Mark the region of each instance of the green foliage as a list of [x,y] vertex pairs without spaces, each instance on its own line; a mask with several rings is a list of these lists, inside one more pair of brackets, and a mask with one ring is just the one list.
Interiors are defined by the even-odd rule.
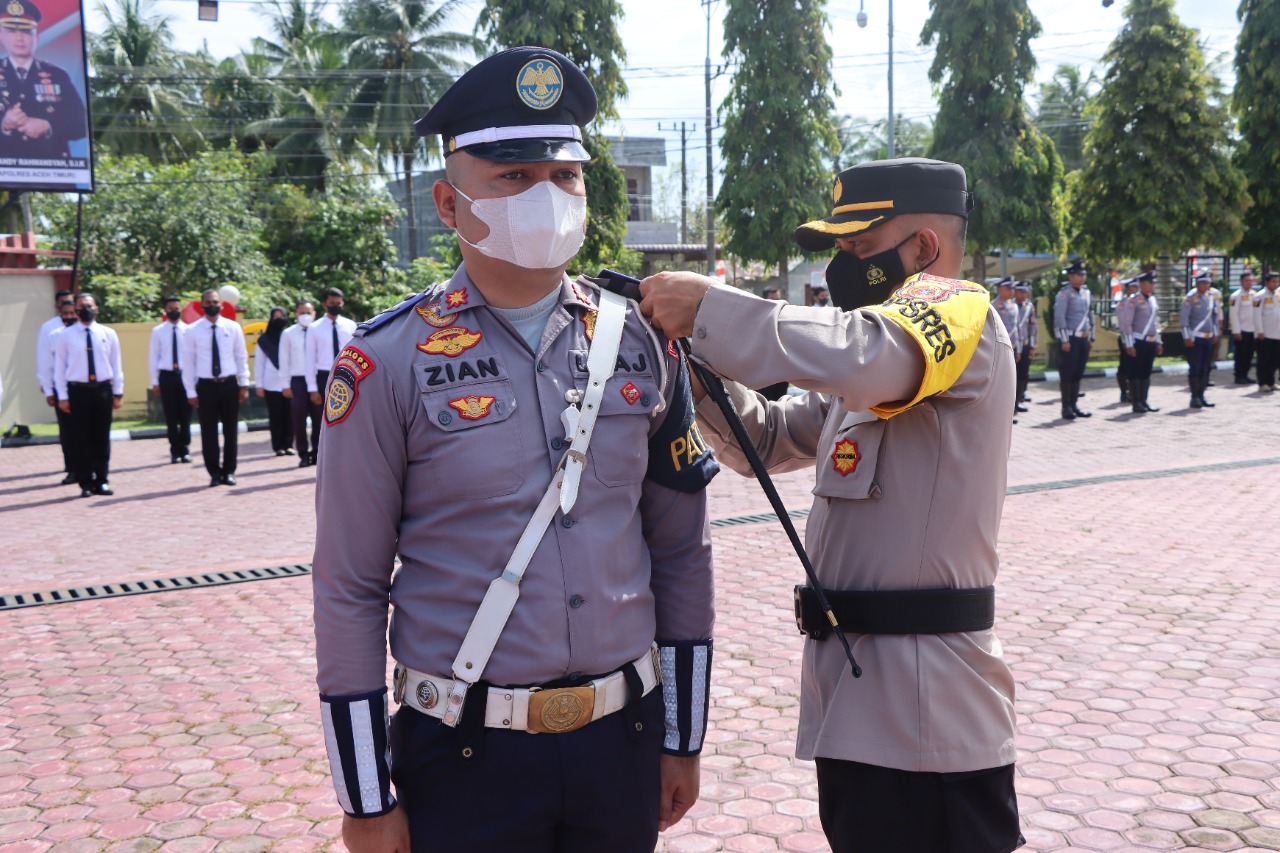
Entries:
[[1029,43],[1042,31],[1026,0],[931,0],[931,13],[921,34],[921,44],[936,42],[936,54],[928,75],[939,91],[939,110],[935,123],[931,156],[963,165],[976,202],[969,221],[969,241],[980,252],[997,247],[1022,248],[1034,251],[1062,252],[1065,221],[1062,162],[1051,140],[1030,122],[1023,95],[1037,65]]
[[[837,123],[838,151],[833,158],[833,172],[837,173],[858,163],[888,158],[888,119],[884,118],[874,121],[863,117],[841,116]],[[932,144],[933,130],[929,122],[909,119],[899,114],[895,117],[895,157],[923,157],[927,155]]]
[[1095,120],[1085,138],[1085,165],[1071,183],[1074,241],[1086,256],[1101,259],[1153,259],[1161,255],[1177,255],[1193,246],[1211,246],[1227,251],[1239,241],[1244,229],[1242,216],[1249,203],[1244,175],[1231,163],[1229,153],[1229,117],[1220,103],[1220,84],[1208,70],[1194,30],[1180,23],[1173,11],[1173,0],[1132,0],[1126,8],[1127,23],[1104,55],[1108,68],[1099,95],[1090,110]]
[[1052,139],[1068,173],[1084,166],[1084,138],[1090,122],[1086,115],[1089,104],[1096,96],[1099,83],[1096,73],[1091,70],[1086,78],[1078,65],[1060,64],[1050,81],[1041,86],[1035,126]]
[[99,305],[99,320],[105,323],[127,323],[157,321],[160,311],[160,299],[168,293],[160,276],[149,272],[140,272],[130,275],[100,274],[86,279],[86,291],[94,295]]
[[1238,249],[1244,253],[1270,259],[1272,263],[1280,262],[1280,61],[1280,0],[1241,0],[1238,12],[1242,25],[1235,58],[1236,80],[1232,102],[1233,110],[1238,120],[1240,143],[1235,154],[1235,163],[1245,174],[1254,205],[1244,216],[1245,233]]
[[724,250],[746,260],[758,260],[781,267],[799,251],[792,238],[796,226],[826,213],[832,179],[823,157],[838,144],[832,119],[831,50],[823,35],[828,23],[821,0],[728,0],[724,23],[725,51],[735,70],[731,90],[723,106],[724,126],[721,148],[725,171],[715,208],[729,231]]

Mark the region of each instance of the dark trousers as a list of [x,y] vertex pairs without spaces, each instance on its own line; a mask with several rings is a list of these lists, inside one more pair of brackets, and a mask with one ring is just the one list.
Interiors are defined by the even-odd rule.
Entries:
[[1132,371],[1130,357],[1122,343],[1119,352],[1119,363],[1117,371],[1117,377],[1130,378]]
[[291,449],[293,445],[292,426],[290,411],[290,401],[285,399],[281,391],[264,391],[264,397],[268,414],[268,422],[273,452]]
[[1207,379],[1214,362],[1214,341],[1209,338],[1195,338],[1186,349],[1186,356],[1189,367],[1189,377]]
[[311,403],[305,380],[303,376],[293,376],[290,385],[292,393],[291,406],[294,445],[300,456],[308,455],[308,442],[307,419],[311,420],[309,455],[316,455],[319,440],[321,407]]
[[1031,349],[1030,345],[1021,347],[1020,357],[1015,366],[1016,387],[1015,406],[1023,401],[1028,384],[1031,358]]
[[1258,381],[1260,385],[1274,385],[1276,381],[1276,373],[1280,366],[1280,339],[1266,338],[1258,342]]
[[59,429],[59,441],[64,462],[64,472],[74,474],[76,470],[73,457],[72,441],[69,414],[62,411],[57,405],[58,399],[55,390],[55,405],[54,409]]
[[1134,341],[1135,356],[1128,360],[1129,378],[1141,380],[1149,378],[1152,374],[1154,361],[1156,357],[1158,345],[1156,342]]
[[107,482],[110,454],[110,431],[112,420],[112,399],[111,386],[109,382],[68,385],[69,415],[69,432],[73,466],[78,482],[82,488],[91,488],[94,484]]
[[1253,332],[1242,332],[1240,341],[1235,341],[1234,373],[1235,379],[1240,382],[1247,381],[1248,373],[1252,366],[1255,347],[1255,336]]
[[659,764],[664,728],[661,689],[652,692],[633,707],[608,715],[576,731],[559,734],[540,734],[467,726],[467,718],[475,711],[469,698],[460,726],[455,729],[406,706],[395,714],[391,726],[392,779],[400,803],[409,818],[412,853],[448,850],[488,853],[652,853],[656,843],[660,785]]
[[[199,379],[196,386],[199,405],[198,414],[201,431],[202,452],[206,469],[212,477],[235,473],[238,444],[239,401],[239,387],[233,376],[229,381],[219,382],[209,379]],[[220,465],[219,460],[219,444],[217,428],[221,423],[223,431],[223,447]]]
[[784,381],[779,383],[772,384],[756,390],[769,401],[777,401],[787,395],[789,383]]
[[159,374],[159,382],[161,401],[166,423],[171,458],[177,458],[188,455],[191,441],[190,431],[191,409],[181,378],[181,371],[161,370]]
[[1078,382],[1082,379],[1091,349],[1091,340],[1087,337],[1070,336],[1069,340],[1070,352],[1060,351],[1060,381],[1073,382]]
[[843,760],[816,758],[820,819],[833,853],[1008,853],[1026,843],[1019,830],[1013,765],[971,772],[943,773],[903,771]]

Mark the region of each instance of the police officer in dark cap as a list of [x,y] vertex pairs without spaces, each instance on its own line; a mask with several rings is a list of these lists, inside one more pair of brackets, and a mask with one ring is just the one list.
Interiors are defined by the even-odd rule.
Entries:
[[[419,135],[441,135],[447,177],[432,187],[441,222],[456,231],[463,262],[451,277],[356,329],[331,369],[323,407],[323,446],[317,465],[317,540],[313,566],[317,665],[325,738],[347,846],[353,853],[394,849],[560,853],[652,853],[660,830],[677,822],[697,798],[700,753],[708,715],[713,595],[705,486],[717,469],[695,420],[688,375],[674,348],[648,325],[635,304],[602,288],[601,281],[564,274],[584,240],[586,217],[582,130],[596,116],[596,94],[578,66],[554,50],[522,46],[488,57],[460,78],[415,126]],[[388,641],[396,666],[390,696],[384,678]]]
[[[961,599],[991,602],[998,566],[996,543],[1006,482],[1015,392],[1013,344],[983,285],[961,280],[970,197],[963,168],[950,162],[909,158],[865,163],[841,172],[835,182],[830,215],[797,227],[794,238],[808,251],[839,249],[827,269],[833,308],[774,303],[691,272],[663,272],[642,281],[642,307],[669,336],[690,336],[693,355],[721,375],[765,466],[782,472],[812,466],[815,498],[806,533],[808,555],[852,644],[863,673],[856,679],[839,643],[821,623],[806,619],[797,756],[815,760],[821,822],[834,853],[1009,852],[1021,844],[1014,784],[1014,683],[992,628],[994,617],[960,623],[939,618]],[[715,403],[702,400],[698,420],[723,463],[749,475],[745,457]],[[787,379],[804,392],[773,402],[748,389]],[[925,614],[916,590],[939,596],[940,611]],[[885,619],[870,625],[867,612]]]
[[[1115,313],[1117,329],[1124,327],[1126,314],[1132,310],[1135,304],[1132,299],[1138,294],[1139,284],[1139,276],[1124,279],[1120,282],[1121,294],[1115,306]],[[1120,404],[1131,403],[1132,398],[1131,389],[1131,378],[1132,370],[1128,348],[1122,343],[1119,350],[1119,363],[1116,375],[1117,385],[1120,391]]]
[[1080,395],[1080,386],[1091,349],[1094,333],[1090,290],[1085,286],[1086,266],[1078,260],[1065,270],[1067,281],[1055,298],[1054,313],[1054,324],[1061,352],[1059,364],[1062,418],[1070,420],[1079,417],[1090,417],[1091,413],[1082,411],[1076,403]]
[[41,12],[31,0],[0,0],[0,45],[7,54],[0,68],[0,154],[21,159],[65,160],[70,157],[68,142],[88,136],[85,110],[79,93],[64,69],[35,57]]

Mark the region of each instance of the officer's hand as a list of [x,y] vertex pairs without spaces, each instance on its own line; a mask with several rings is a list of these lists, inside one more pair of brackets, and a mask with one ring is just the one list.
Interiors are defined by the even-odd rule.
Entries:
[[259,398],[265,398],[265,391],[262,387],[258,387],[255,392]]
[[1021,360],[1021,353],[1022,352],[1019,351],[1015,352],[1015,363],[1020,362]]
[[248,398],[249,394],[249,390],[246,386],[239,389],[238,398],[240,403],[245,402]]
[[189,404],[194,408],[199,408],[199,402],[198,397],[189,397],[188,400]]
[[113,396],[112,403],[112,409],[119,410],[122,406],[123,400],[122,396]]
[[700,756],[675,756],[664,754],[660,758],[661,793],[660,798],[659,831],[664,831],[678,823],[697,800],[700,786]]
[[27,119],[25,114],[20,105],[15,105],[6,112],[3,121],[0,127],[4,132],[11,132],[19,128]]
[[161,396],[161,390],[159,384],[152,386],[152,391],[154,395],[158,397]]
[[287,388],[282,391],[283,398],[288,399],[293,399],[293,393],[291,389]]
[[1126,347],[1126,353],[1131,357],[1136,357],[1136,347]]
[[355,818],[344,814],[342,828],[342,838],[350,853],[410,853],[410,838],[407,817],[398,804],[393,810],[385,815],[369,818]]
[[1163,347],[1160,343],[1157,347],[1157,355],[1163,355]]
[[35,118],[28,118],[22,125],[20,129],[23,134],[29,138],[37,138],[42,137],[51,133],[51,126],[49,122],[43,119]]
[[1028,359],[1035,359],[1036,351],[1034,347],[1033,347],[1028,350]]
[[69,413],[70,407],[69,400],[60,400],[57,404],[59,410],[65,413]]
[[1071,346],[1069,342],[1065,342],[1061,344],[1061,348],[1063,352],[1071,352]]
[[313,405],[321,405],[321,395],[317,392],[312,392],[309,396],[310,400]]
[[1237,333],[1233,335],[1234,340],[1238,342],[1243,340],[1242,339],[1242,334],[1238,333]]
[[692,333],[697,312],[705,293],[716,283],[712,279],[690,272],[661,272],[642,280],[640,287],[643,298],[640,304],[642,313],[652,321],[654,326],[670,339],[689,337]]
[[46,397],[47,406],[54,407],[57,405],[57,399],[55,395],[50,395]]

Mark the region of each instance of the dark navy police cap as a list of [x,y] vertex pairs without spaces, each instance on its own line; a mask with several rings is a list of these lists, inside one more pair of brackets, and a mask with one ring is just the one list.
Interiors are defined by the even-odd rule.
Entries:
[[1032,283],[1028,280],[1019,280],[1014,285],[1014,289],[1017,291],[1023,291],[1030,292],[1032,289]]
[[1082,261],[1077,260],[1069,267],[1064,270],[1067,275],[1074,274],[1084,275],[1088,271]]
[[42,20],[42,16],[38,7],[29,0],[0,0],[0,27],[7,29],[28,30],[35,29]]
[[1004,286],[1013,287],[1017,284],[1016,279],[1011,276],[1007,276],[995,282],[995,287],[999,288]]
[[1123,288],[1138,287],[1141,279],[1137,276],[1129,278],[1120,281]]
[[559,53],[543,47],[525,46],[512,48],[486,58],[462,75],[414,126],[418,136],[441,134],[445,156],[461,150],[485,160],[508,162],[532,162],[551,161],[584,162],[592,159],[581,143],[581,127],[590,123],[597,113],[597,99],[593,87],[576,63]]
[[835,238],[851,236],[878,227],[900,214],[923,213],[949,214],[967,218],[973,206],[972,194],[968,192],[965,173],[961,165],[918,157],[866,162],[842,171],[835,181],[833,196],[834,205],[830,217],[802,224],[795,232],[795,240],[804,250],[817,251],[832,248]]
[[1133,283],[1138,284],[1144,281],[1154,281],[1156,277],[1154,271],[1148,270],[1137,275],[1132,279]]

